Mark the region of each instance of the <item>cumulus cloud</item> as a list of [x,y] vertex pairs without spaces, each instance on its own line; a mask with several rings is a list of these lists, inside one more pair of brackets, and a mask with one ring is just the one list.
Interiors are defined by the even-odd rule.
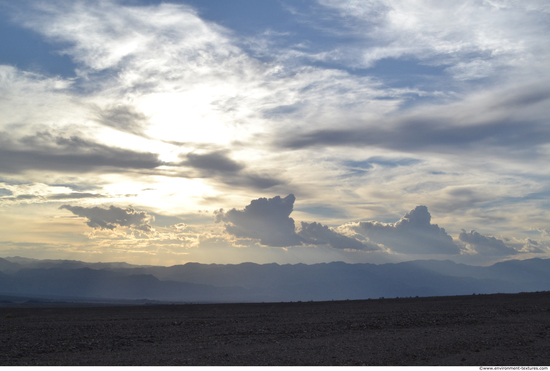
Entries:
[[295,220],[289,217],[293,210],[293,205],[295,201],[295,196],[291,194],[284,198],[277,196],[271,199],[261,198],[254,200],[242,210],[232,209],[224,213],[222,212],[217,214],[217,221],[223,221],[227,232],[239,238],[250,238],[259,239],[262,245],[277,247],[283,247],[301,245],[303,240],[295,231]]
[[532,253],[543,253],[546,251],[542,250],[547,246],[544,246],[540,243],[537,241],[527,238],[528,239],[525,239],[523,247],[521,248],[521,252]]
[[303,245],[328,245],[334,249],[363,251],[368,250],[377,250],[378,247],[368,242],[364,243],[354,238],[346,236],[335,231],[328,227],[316,222],[311,223],[301,222],[301,230],[296,233],[294,220],[290,218],[295,200],[295,196],[291,194],[284,198],[277,196],[271,199],[263,198],[254,200],[243,210],[233,209],[224,213],[222,209],[216,213],[216,222],[224,222],[227,232],[239,238],[250,238],[259,239],[262,245],[277,247],[285,247]]
[[357,250],[375,250],[379,249],[372,244],[364,243],[355,239],[336,232],[328,227],[316,222],[311,223],[301,222],[301,229],[297,234],[304,239],[304,243],[316,245],[327,244],[336,249]]
[[135,210],[131,207],[124,209],[112,205],[107,209],[96,207],[86,208],[88,207],[72,206],[67,204],[62,206],[58,209],[65,209],[70,211],[75,215],[89,219],[86,223],[89,227],[96,229],[106,229],[113,230],[119,227],[129,227],[129,228],[145,232],[150,232],[154,230],[150,224],[152,217],[145,212],[140,212]]
[[489,237],[482,235],[474,230],[473,230],[468,233],[463,229],[459,236],[460,241],[464,242],[471,246],[478,254],[499,256],[500,255],[511,255],[519,253],[514,249],[508,246],[501,240],[497,239],[494,237]]
[[437,224],[431,224],[431,216],[426,206],[418,206],[408,213],[397,222],[393,224],[389,224],[377,222],[365,222],[353,223],[345,225],[350,229],[366,237],[373,243],[380,243],[395,252],[410,254],[460,254],[460,249],[453,241],[452,237],[447,234],[444,228],[440,228]]

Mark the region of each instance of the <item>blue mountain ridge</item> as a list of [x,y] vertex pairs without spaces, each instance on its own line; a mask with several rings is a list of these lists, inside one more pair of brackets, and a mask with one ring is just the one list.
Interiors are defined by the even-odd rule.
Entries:
[[550,290],[550,259],[534,259],[505,261],[487,267],[471,266],[450,261],[424,260],[383,264],[351,264],[340,262],[313,264],[265,264],[247,263],[226,265],[190,263],[168,267],[154,266],[140,266],[123,263],[92,263],[64,260],[42,260],[16,258],[0,258],[0,295],[48,298],[57,296],[102,299],[175,301],[180,302],[241,302],[353,300],[385,297],[438,296],[525,292]]

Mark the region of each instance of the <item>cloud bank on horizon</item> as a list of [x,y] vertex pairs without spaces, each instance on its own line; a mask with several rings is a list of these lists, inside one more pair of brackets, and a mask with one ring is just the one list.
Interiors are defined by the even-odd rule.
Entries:
[[16,3],[0,0],[0,111],[0,254],[47,258],[69,258],[98,261],[119,260],[145,264],[269,262],[308,263],[338,260],[376,263],[424,258],[448,259],[482,265],[507,258],[550,257],[549,214],[550,87],[550,5],[543,0],[442,2],[313,0],[307,1],[166,1],[79,0],[74,2],[25,0]]

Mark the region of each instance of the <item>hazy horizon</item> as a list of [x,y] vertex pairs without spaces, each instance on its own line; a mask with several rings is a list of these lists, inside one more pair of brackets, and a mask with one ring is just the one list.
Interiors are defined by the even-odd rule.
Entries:
[[431,259],[486,266],[500,261],[550,257],[550,169],[548,165],[550,146],[550,5],[544,0],[513,2],[491,0],[455,2],[411,1],[278,0],[256,1],[142,0],[0,1],[0,256],[168,266],[189,262],[225,264],[253,263],[310,264],[335,261],[378,264]]
[[450,261],[430,260],[380,264],[335,262],[315,264],[264,264],[250,263],[228,264],[211,264],[189,263],[167,267],[161,266],[140,266],[123,263],[89,263],[71,260],[40,260],[24,258],[0,258],[0,295],[3,303],[10,305],[17,301],[37,300],[42,301],[61,299],[67,303],[74,299],[81,302],[100,300],[139,300],[135,304],[148,300],[186,302],[257,302],[351,300],[404,297],[446,296],[547,291],[550,287],[550,259],[511,260],[484,267],[457,264]]

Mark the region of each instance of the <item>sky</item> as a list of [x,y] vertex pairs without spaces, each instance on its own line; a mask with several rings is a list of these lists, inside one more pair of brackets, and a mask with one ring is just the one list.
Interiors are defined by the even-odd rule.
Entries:
[[508,1],[350,0],[202,0],[174,1],[138,0],[0,1],[0,255],[45,259],[68,259],[95,262],[123,261],[146,265],[172,265],[190,262],[225,264],[254,263],[307,264],[336,261],[379,264],[424,259],[447,260],[481,266],[508,259],[550,258],[550,3],[545,0]]

